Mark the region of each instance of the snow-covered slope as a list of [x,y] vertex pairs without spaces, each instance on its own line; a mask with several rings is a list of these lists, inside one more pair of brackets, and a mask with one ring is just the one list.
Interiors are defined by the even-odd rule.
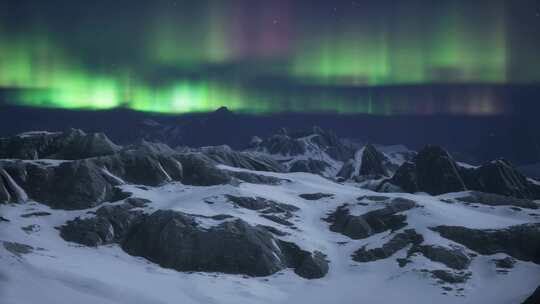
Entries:
[[[175,182],[156,187],[129,185],[118,186],[136,197],[151,200],[148,204],[140,209],[149,214],[159,209],[170,209],[205,216],[228,214],[252,224],[270,226],[286,233],[281,239],[294,242],[306,250],[323,252],[329,262],[329,273],[321,279],[309,280],[299,277],[290,268],[265,277],[253,277],[220,273],[182,272],[163,268],[143,258],[129,255],[116,244],[96,247],[88,247],[64,241],[56,228],[77,217],[91,217],[97,208],[69,211],[50,208],[37,202],[0,205],[0,242],[0,302],[4,304],[43,303],[239,303],[402,303],[485,303],[496,304],[519,303],[529,296],[540,283],[540,265],[516,259],[513,268],[504,270],[497,267],[494,260],[509,257],[505,254],[481,255],[444,237],[429,228],[443,225],[482,229],[499,229],[527,223],[540,223],[538,210],[501,205],[493,206],[459,201],[463,193],[438,197],[423,195],[384,193],[384,197],[380,194],[359,188],[352,184],[338,184],[314,174],[256,172],[222,166],[223,170],[249,172],[278,178],[287,181],[276,185],[242,183],[238,185],[190,186]],[[354,239],[330,229],[331,224],[326,219],[341,206],[348,204],[352,215],[361,215],[384,207],[397,198],[415,201],[415,207],[398,213],[406,216],[406,225],[399,228],[371,234],[367,238]],[[408,257],[409,244],[389,257],[369,262],[356,262],[350,257],[363,246],[369,249],[377,248],[408,228],[423,236],[422,245],[435,245],[459,249],[470,258],[470,266],[458,271],[418,253]],[[298,207],[289,220],[293,225],[283,225],[264,217],[259,211],[238,207],[225,196],[258,197]],[[462,283],[447,283],[433,276],[435,270],[462,273],[469,277]],[[197,220],[205,228],[213,227],[223,221],[198,216]],[[329,194],[319,199],[305,199],[299,195],[316,193]],[[399,258],[411,260],[401,268],[398,262]]]

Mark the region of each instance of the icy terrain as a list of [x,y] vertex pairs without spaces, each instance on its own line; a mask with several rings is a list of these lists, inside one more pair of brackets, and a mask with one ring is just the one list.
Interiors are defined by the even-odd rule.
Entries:
[[[190,186],[175,182],[155,187],[131,185],[119,186],[137,197],[152,201],[143,208],[146,214],[159,209],[170,209],[192,214],[209,216],[227,214],[255,225],[271,226],[287,234],[280,239],[294,242],[306,250],[323,252],[329,262],[329,273],[322,278],[311,280],[301,278],[290,268],[266,277],[253,277],[220,273],[184,272],[163,268],[145,259],[127,254],[117,244],[89,247],[67,242],[61,238],[57,227],[77,217],[89,217],[97,208],[69,211],[51,208],[37,202],[0,205],[0,240],[3,244],[0,248],[0,304],[44,303],[235,303],[440,303],[484,303],[497,304],[520,303],[532,293],[540,281],[540,265],[517,260],[509,271],[500,271],[493,260],[508,257],[502,253],[491,255],[479,255],[459,244],[442,237],[428,228],[443,225],[481,229],[497,229],[528,223],[540,223],[539,211],[502,205],[492,206],[451,201],[460,194],[446,194],[439,197],[419,194],[387,193],[382,194],[359,188],[355,183],[339,184],[318,175],[307,173],[281,173],[255,172],[260,175],[271,176],[286,180],[276,185],[242,183],[238,185]],[[471,265],[463,271],[470,276],[462,283],[445,283],[431,275],[433,270],[455,270],[415,253],[402,268],[396,260],[406,257],[410,245],[387,258],[369,262],[355,262],[351,257],[360,247],[377,248],[405,229],[413,229],[424,238],[423,245],[436,245],[459,248],[471,257]],[[327,217],[344,204],[351,204],[351,212],[358,215],[384,207],[386,202],[397,197],[413,200],[417,207],[402,212],[406,217],[406,226],[394,231],[386,231],[356,240],[331,230]],[[293,205],[299,208],[289,220],[293,226],[283,225],[262,217],[260,212],[239,207],[231,203],[225,195],[248,197],[260,197],[277,202]],[[205,218],[196,218],[205,229],[217,225],[221,221]],[[332,194],[317,200],[303,199],[300,195],[315,193]],[[221,165],[221,169],[232,171],[248,171]],[[49,166],[60,165],[58,161],[46,161]]]

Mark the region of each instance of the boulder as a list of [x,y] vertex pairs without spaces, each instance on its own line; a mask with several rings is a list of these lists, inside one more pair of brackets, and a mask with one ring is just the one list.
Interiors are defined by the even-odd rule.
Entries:
[[361,262],[370,262],[378,260],[387,258],[410,245],[414,246],[419,244],[423,242],[424,240],[423,236],[417,233],[412,229],[409,229],[397,234],[391,239],[381,247],[376,248],[367,250],[365,246],[355,252],[352,257],[354,261]]
[[331,223],[330,230],[340,233],[354,239],[363,239],[375,234],[390,230],[394,231],[403,228],[406,224],[406,215],[399,213],[412,209],[417,205],[414,201],[401,198],[395,198],[385,205],[386,207],[368,212],[362,215],[350,215],[350,205],[345,204],[337,208],[326,220]]
[[419,252],[427,258],[433,261],[441,263],[452,269],[461,270],[467,269],[469,267],[471,260],[461,249],[457,248],[449,248],[441,246],[435,245],[416,245],[412,250],[412,252]]
[[464,283],[470,278],[471,274],[472,273],[460,272],[455,272],[444,270],[433,270],[435,271],[431,271],[432,276],[437,279],[441,280],[443,282],[453,284],[459,284]]

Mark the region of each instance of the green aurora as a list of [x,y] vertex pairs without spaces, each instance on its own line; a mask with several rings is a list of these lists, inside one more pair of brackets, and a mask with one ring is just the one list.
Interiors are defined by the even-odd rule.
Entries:
[[[538,60],[528,60],[532,53],[516,51],[509,38],[512,27],[507,19],[502,1],[494,1],[488,8],[452,1],[433,6],[428,14],[418,14],[414,7],[404,8],[402,4],[395,4],[397,13],[358,21],[357,16],[345,14],[338,22],[320,22],[317,13],[308,18],[290,18],[284,27],[274,20],[254,28],[255,34],[246,35],[246,27],[252,23],[239,18],[241,8],[214,1],[201,1],[192,5],[190,13],[167,10],[155,10],[136,32],[136,42],[126,45],[135,46],[125,60],[114,60],[105,56],[94,58],[74,42],[44,25],[30,27],[30,30],[14,31],[0,22],[0,90],[9,90],[8,101],[17,105],[71,109],[106,109],[125,107],[139,111],[169,113],[207,112],[224,105],[235,111],[254,113],[293,112],[311,112],[364,113],[387,115],[409,112],[413,100],[398,101],[399,97],[373,93],[368,89],[382,86],[479,83],[499,85],[521,83],[536,83],[540,81],[540,65]],[[463,103],[455,102],[446,108],[453,113],[493,114],[500,110],[496,94],[485,90],[466,94],[472,99]],[[346,93],[350,87],[369,88],[357,94]],[[82,25],[78,34],[86,34],[90,29]],[[276,78],[288,85],[284,88],[273,82]],[[106,47],[99,44],[98,51],[106,54]],[[512,53],[518,53],[522,58],[515,59]],[[111,35],[122,35],[113,30]]]

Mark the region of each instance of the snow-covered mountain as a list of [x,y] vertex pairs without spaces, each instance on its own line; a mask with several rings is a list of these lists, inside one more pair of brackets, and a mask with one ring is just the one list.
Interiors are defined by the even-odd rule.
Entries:
[[[540,183],[523,176],[507,162],[499,160],[479,167],[467,167],[455,162],[447,152],[430,146],[416,154],[400,147],[382,147],[367,145],[355,152],[318,130],[311,134],[281,134],[279,138],[264,139],[249,151],[235,151],[227,147],[187,148],[172,149],[165,145],[145,142],[123,147],[110,142],[105,135],[72,130],[62,133],[30,133],[0,140],[0,282],[1,303],[363,303],[525,303],[538,303],[540,276]],[[336,166],[335,174],[347,163],[352,162],[354,169],[349,177],[340,179],[306,172],[290,172],[294,162],[304,159],[306,155],[318,155]]]

